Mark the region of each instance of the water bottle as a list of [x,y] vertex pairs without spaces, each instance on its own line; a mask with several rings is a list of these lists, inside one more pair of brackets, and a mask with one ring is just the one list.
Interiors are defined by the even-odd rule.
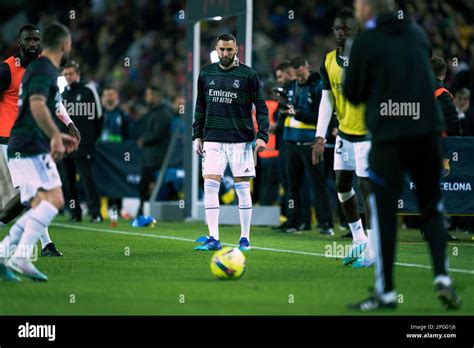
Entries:
[[116,228],[118,224],[118,217],[117,208],[114,206],[112,209],[110,216],[111,223],[111,227]]

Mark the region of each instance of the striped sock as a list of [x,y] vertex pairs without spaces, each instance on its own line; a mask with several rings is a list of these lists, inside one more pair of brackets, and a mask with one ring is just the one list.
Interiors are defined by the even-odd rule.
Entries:
[[204,179],[204,200],[206,220],[207,222],[210,236],[214,237],[217,240],[219,240],[219,226],[218,224],[220,208],[219,201],[219,194],[220,182],[210,179]]
[[18,244],[17,250],[15,252],[14,256],[28,258],[32,258],[33,248],[41,235],[58,213],[58,209],[50,202],[43,200],[32,210],[26,222],[24,231]]
[[239,182],[234,185],[239,201],[239,213],[241,228],[241,238],[245,237],[249,240],[250,229],[252,212],[252,200],[250,192],[250,182]]

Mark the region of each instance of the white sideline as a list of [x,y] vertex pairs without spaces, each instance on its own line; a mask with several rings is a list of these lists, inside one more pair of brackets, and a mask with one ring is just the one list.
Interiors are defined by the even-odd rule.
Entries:
[[[67,224],[59,223],[52,223],[51,226],[67,228],[87,231],[102,232],[116,234],[128,235],[132,235],[155,238],[191,242],[195,242],[194,239],[171,236],[158,235],[154,234],[139,233],[124,231],[113,229],[100,229],[81,226],[75,226]],[[257,250],[270,251],[275,252],[297,254],[303,255],[316,256],[328,258],[336,258],[336,256],[326,256],[325,254],[301,251],[294,250],[274,249],[275,248],[257,247],[252,245],[252,249]],[[432,269],[432,266],[410,263],[396,262],[395,264],[398,266],[416,268],[428,269]],[[474,274],[474,270],[470,270],[450,268],[449,270],[450,272],[459,273]],[[230,246],[236,246],[235,244],[223,243],[221,245]]]

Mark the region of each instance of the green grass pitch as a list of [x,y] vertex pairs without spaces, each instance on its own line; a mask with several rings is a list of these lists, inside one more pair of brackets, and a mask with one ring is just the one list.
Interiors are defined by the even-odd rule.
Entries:
[[[58,258],[39,257],[36,266],[50,277],[48,283],[36,283],[25,278],[21,283],[0,282],[0,315],[350,315],[354,313],[345,308],[348,303],[360,300],[369,294],[368,290],[373,284],[374,269],[355,269],[341,265],[341,260],[323,256],[333,242],[347,244],[349,240],[340,238],[341,231],[335,236],[322,236],[314,230],[298,235],[288,235],[262,227],[253,227],[251,236],[252,250],[247,253],[247,272],[238,281],[220,281],[211,275],[209,265],[212,253],[193,251],[194,239],[207,232],[205,224],[160,222],[153,228],[132,228],[127,221],[120,221],[118,228],[111,228],[107,221],[101,224],[79,223],[66,223],[64,218],[58,217],[50,228],[51,237],[65,256]],[[450,265],[455,284],[464,302],[463,308],[456,312],[446,312],[434,297],[427,244],[421,241],[418,231],[400,230],[397,256],[396,281],[400,304],[396,311],[384,312],[391,315],[415,315],[474,314],[474,244],[471,235],[456,233],[462,242],[449,244]],[[225,226],[220,229],[223,244],[237,244],[239,237],[239,226]],[[2,238],[7,233],[5,228],[0,234]]]

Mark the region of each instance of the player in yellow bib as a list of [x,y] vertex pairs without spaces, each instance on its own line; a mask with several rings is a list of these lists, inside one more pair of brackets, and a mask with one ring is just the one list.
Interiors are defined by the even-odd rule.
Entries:
[[343,261],[344,266],[352,264],[352,267],[369,267],[373,265],[375,258],[372,234],[369,228],[366,237],[358,209],[357,197],[352,186],[354,171],[360,179],[361,187],[364,197],[367,227],[370,220],[367,201],[369,191],[368,168],[368,155],[371,145],[365,123],[365,105],[354,106],[343,96],[343,72],[348,63],[347,58],[343,56],[346,39],[357,35],[358,27],[354,12],[347,8],[339,11],[334,21],[333,28],[338,47],[326,55],[321,65],[322,87],[322,97],[319,109],[319,116],[316,131],[316,140],[313,146],[313,163],[317,163],[322,159],[325,143],[325,138],[330,120],[335,110],[339,125],[335,145],[334,166],[338,196],[352,233],[353,244]]

